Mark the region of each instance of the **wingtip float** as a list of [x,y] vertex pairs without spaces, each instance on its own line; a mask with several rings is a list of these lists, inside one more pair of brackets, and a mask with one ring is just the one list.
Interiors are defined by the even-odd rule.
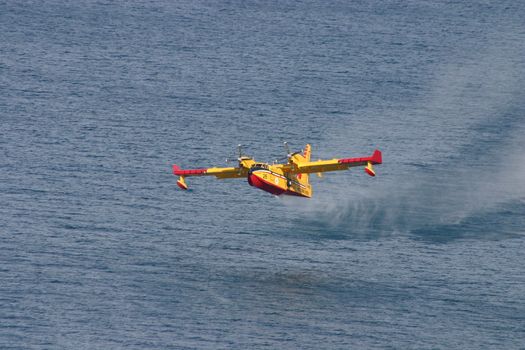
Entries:
[[287,163],[279,164],[262,163],[242,154],[241,145],[238,146],[238,167],[183,169],[174,164],[172,167],[174,175],[179,176],[177,186],[184,190],[188,189],[185,178],[191,176],[214,176],[219,179],[232,178],[246,178],[250,185],[275,195],[290,195],[310,198],[312,194],[312,188],[309,182],[309,174],[316,173],[320,176],[324,172],[346,170],[352,167],[364,166],[364,172],[373,177],[377,175],[372,165],[382,164],[382,152],[376,149],[371,157],[349,158],[336,158],[329,160],[310,161],[311,153],[311,147],[308,143],[303,151],[291,153],[286,142]]

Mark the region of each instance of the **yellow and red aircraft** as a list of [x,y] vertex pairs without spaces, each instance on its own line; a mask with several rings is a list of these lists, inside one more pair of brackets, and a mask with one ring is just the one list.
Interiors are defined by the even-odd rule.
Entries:
[[291,153],[285,141],[285,146],[287,150],[287,163],[281,164],[272,164],[257,162],[252,158],[242,154],[241,145],[238,146],[238,166],[234,167],[190,169],[184,170],[173,164],[173,174],[180,177],[176,184],[182,189],[187,190],[186,177],[195,176],[214,176],[219,179],[234,178],[246,178],[250,185],[276,195],[292,195],[310,198],[312,194],[312,189],[309,183],[309,173],[317,173],[320,177],[322,172],[345,170],[352,167],[363,166],[366,173],[371,176],[375,176],[373,165],[382,163],[382,155],[379,150],[375,150],[372,156],[357,158],[343,158],[327,160],[310,161],[311,155],[311,147],[308,143],[303,151]]

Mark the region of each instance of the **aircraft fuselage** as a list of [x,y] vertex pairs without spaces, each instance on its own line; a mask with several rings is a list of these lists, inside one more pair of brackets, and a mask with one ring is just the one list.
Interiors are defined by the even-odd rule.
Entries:
[[300,183],[301,176],[308,176],[305,174],[296,174],[284,173],[281,169],[270,166],[262,165],[259,166],[255,165],[248,171],[248,183],[253,186],[275,195],[291,195],[311,198],[312,192],[311,185],[307,183]]

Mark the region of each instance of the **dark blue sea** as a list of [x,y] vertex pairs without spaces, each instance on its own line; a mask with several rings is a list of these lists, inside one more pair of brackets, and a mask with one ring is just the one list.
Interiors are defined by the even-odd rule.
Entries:
[[[520,1],[192,1],[30,1],[0,0],[0,349],[525,349],[525,4]],[[296,151],[311,143],[314,159],[369,156],[378,147],[384,155],[373,179],[359,168],[312,177],[313,199],[279,198],[252,187],[243,179],[187,178],[190,191],[180,191],[170,168],[175,163],[184,168],[227,166],[224,158],[235,157],[237,144],[244,144],[244,152],[263,162],[285,157],[284,140]]]

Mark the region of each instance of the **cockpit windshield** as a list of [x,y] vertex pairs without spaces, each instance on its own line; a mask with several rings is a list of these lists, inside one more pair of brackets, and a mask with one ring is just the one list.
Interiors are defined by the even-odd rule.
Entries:
[[263,163],[257,163],[253,165],[252,168],[253,169],[257,168],[262,169],[268,169],[268,165]]

